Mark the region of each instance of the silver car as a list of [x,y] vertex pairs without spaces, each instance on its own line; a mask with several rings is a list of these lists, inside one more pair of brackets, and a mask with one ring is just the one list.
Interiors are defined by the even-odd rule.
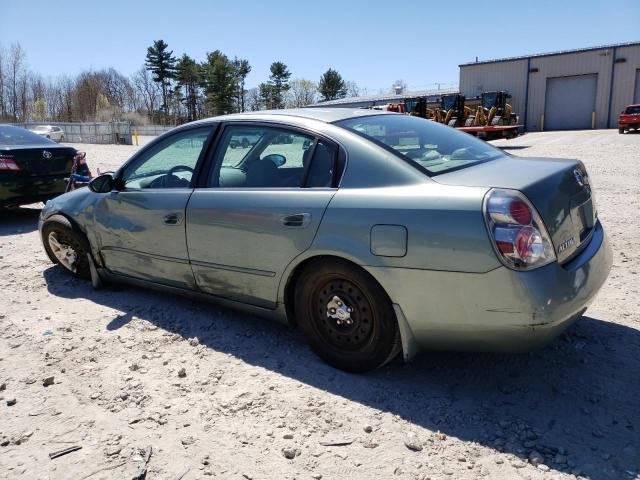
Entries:
[[[367,110],[333,109],[302,109],[229,115],[191,123],[172,130],[141,149],[114,174],[98,176],[89,186],[49,201],[41,212],[40,231],[45,249],[52,261],[99,286],[105,282],[128,282],[183,294],[193,294],[286,322],[301,329],[315,352],[333,366],[357,373],[379,367],[401,352],[407,360],[420,349],[523,351],[545,344],[579,318],[604,282],[612,264],[612,254],[596,210],[587,172],[580,160],[515,158],[478,139],[433,122],[405,115]],[[234,148],[250,135],[256,140],[247,148]]]
[[48,125],[41,125],[35,127],[31,130],[32,132],[55,141],[59,143],[64,141],[64,131],[61,127]]

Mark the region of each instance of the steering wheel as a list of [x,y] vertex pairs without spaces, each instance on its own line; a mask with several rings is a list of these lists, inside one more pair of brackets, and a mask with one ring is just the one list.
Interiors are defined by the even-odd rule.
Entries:
[[187,171],[193,173],[194,169],[188,166],[184,165],[176,165],[169,170],[166,174],[160,177],[159,188],[170,188],[172,183],[174,184],[183,180],[185,180],[175,175],[175,172],[182,171]]

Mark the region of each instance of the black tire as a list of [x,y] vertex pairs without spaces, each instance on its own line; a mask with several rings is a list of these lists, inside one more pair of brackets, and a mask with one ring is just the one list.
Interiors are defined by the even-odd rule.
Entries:
[[64,136],[61,136],[59,142],[60,143],[64,142]]
[[[359,373],[369,371],[380,367],[395,357],[401,348],[400,334],[391,301],[382,287],[366,272],[347,262],[334,259],[314,261],[308,265],[296,281],[294,310],[297,322],[307,339],[313,351],[330,365],[346,371]],[[352,323],[346,325],[329,316],[329,303],[337,296],[345,307],[349,306]]]
[[620,128],[618,129],[619,133],[619,134],[623,134],[625,133],[625,129],[624,128]]
[[[54,215],[46,220],[42,228],[42,237],[45,250],[47,254],[52,262],[58,264],[64,269],[74,275],[86,279],[90,279],[90,269],[87,254],[90,250],[89,244],[83,234],[76,229],[66,217],[59,215]],[[53,250],[54,248],[50,242],[52,233],[58,242],[64,246],[71,247],[75,253],[75,260],[72,264],[72,268],[66,265],[59,260]]]

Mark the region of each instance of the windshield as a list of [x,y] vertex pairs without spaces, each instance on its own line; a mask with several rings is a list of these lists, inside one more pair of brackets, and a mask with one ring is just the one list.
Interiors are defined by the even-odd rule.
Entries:
[[487,93],[483,94],[483,104],[484,108],[490,109],[491,108],[496,104],[497,96],[497,92],[490,92],[492,93]]
[[502,151],[470,135],[432,121],[402,114],[394,115],[389,114],[347,119],[335,123],[356,132],[369,139],[390,148],[399,155],[425,170],[431,175],[435,175],[467,167],[506,156]]
[[638,106],[630,106],[626,108],[626,114],[635,115],[640,114],[640,105],[636,105]]
[[0,145],[9,145],[13,146],[22,145],[32,145],[56,144],[52,141],[23,128],[11,126],[0,126]]
[[455,104],[456,98],[456,96],[452,95],[450,96],[443,96],[442,99],[442,106],[443,110],[447,111],[453,108]]

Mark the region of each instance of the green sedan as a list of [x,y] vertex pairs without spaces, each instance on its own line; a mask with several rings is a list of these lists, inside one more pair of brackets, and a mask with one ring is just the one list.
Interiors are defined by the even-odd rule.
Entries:
[[38,225],[48,257],[75,275],[91,279],[95,286],[108,282],[124,282],[207,298],[263,316],[285,321],[303,331],[313,350],[332,366],[358,373],[383,365],[401,352],[407,360],[422,348],[522,352],[547,343],[582,315],[606,279],[612,263],[612,253],[598,216],[585,166],[578,160],[513,157],[480,140],[437,123],[405,115],[365,110],[308,108],[221,116],[177,127],[141,149],[115,173],[99,176],[87,187],[47,202]]

